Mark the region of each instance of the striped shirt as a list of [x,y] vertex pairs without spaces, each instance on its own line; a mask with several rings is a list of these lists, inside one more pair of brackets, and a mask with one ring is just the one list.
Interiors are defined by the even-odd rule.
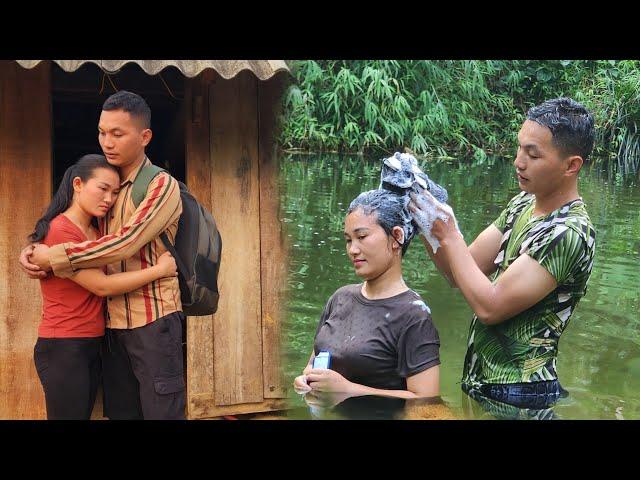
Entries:
[[[113,207],[100,223],[101,239],[79,243],[64,243],[50,247],[49,258],[54,274],[63,278],[72,276],[75,270],[107,265],[107,274],[141,270],[155,265],[159,256],[167,250],[158,236],[165,230],[170,241],[174,241],[182,208],[178,182],[166,172],[161,172],[150,183],[145,197],[136,210],[131,197],[133,182],[143,166],[152,164],[146,157],[144,161],[120,186],[120,192]],[[108,298],[107,328],[130,329],[144,326],[166,315],[182,310],[179,287],[177,277],[167,277],[155,281],[127,294],[113,296]]]

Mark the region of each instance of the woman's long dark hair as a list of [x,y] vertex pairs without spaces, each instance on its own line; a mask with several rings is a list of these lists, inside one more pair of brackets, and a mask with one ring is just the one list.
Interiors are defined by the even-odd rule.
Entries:
[[66,170],[60,185],[45,213],[36,223],[33,233],[28,236],[28,240],[32,242],[38,242],[44,239],[49,231],[50,223],[54,218],[69,208],[72,204],[74,191],[73,186],[73,179],[78,176],[84,183],[92,178],[96,169],[103,168],[109,169],[118,173],[117,168],[109,164],[103,155],[95,154],[89,154],[83,156],[73,165]]

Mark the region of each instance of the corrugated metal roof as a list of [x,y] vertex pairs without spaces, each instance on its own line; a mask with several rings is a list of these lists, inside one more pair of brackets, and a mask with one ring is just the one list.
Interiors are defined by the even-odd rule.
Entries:
[[[261,80],[267,80],[279,72],[283,71],[289,73],[289,69],[284,60],[52,60],[67,72],[73,72],[86,63],[94,63],[108,73],[117,73],[126,63],[134,63],[139,65],[147,74],[154,75],[158,73],[168,66],[173,66],[177,68],[187,77],[194,77],[207,68],[211,68],[224,78],[229,79],[234,77],[243,70],[248,70],[252,72]],[[43,60],[15,60],[24,68],[33,68]]]

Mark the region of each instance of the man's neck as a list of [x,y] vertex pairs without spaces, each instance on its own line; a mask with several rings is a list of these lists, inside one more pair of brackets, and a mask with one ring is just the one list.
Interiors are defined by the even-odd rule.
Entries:
[[121,181],[125,181],[131,174],[134,171],[139,168],[141,164],[145,161],[147,155],[143,152],[140,158],[134,162],[128,165],[124,166],[120,168],[120,175]]
[[580,197],[577,189],[577,185],[573,185],[565,188],[562,188],[555,190],[549,194],[545,195],[540,195],[536,194],[535,205],[533,213],[535,216],[540,215],[546,215],[556,210],[567,203]]

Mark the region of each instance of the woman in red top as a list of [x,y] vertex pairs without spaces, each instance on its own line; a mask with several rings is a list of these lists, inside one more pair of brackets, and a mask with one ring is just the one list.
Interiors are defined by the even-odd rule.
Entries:
[[[101,371],[100,350],[105,327],[105,308],[103,297],[130,292],[159,278],[177,275],[175,261],[168,252],[159,257],[156,265],[144,270],[107,275],[101,268],[81,269],[69,278],[60,278],[50,275],[40,281],[43,299],[43,314],[34,351],[35,365],[44,390],[48,419],[90,419]],[[66,171],[57,192],[43,217],[39,219],[29,240],[33,242],[42,242],[49,246],[66,242],[76,243],[95,240],[101,236],[97,229],[97,218],[104,217],[114,203],[120,186],[119,172],[101,155],[86,155]]]

